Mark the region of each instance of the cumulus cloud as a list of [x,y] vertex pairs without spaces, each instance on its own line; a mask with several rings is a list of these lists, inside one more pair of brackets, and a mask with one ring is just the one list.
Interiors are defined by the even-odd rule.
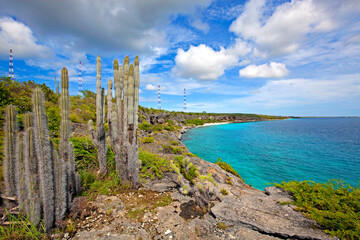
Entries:
[[33,58],[48,58],[53,56],[53,52],[46,46],[37,43],[37,40],[33,34],[32,30],[26,25],[11,18],[7,17],[2,17],[4,18],[0,18],[0,55],[7,56],[9,55],[9,49],[13,49],[13,52],[16,58],[20,59]]
[[95,55],[100,51],[108,51],[109,53],[120,52],[151,54],[154,47],[166,47],[167,43],[164,27],[171,21],[170,16],[181,14],[193,14],[199,6],[199,8],[208,6],[212,0],[200,0],[195,2],[191,0],[157,0],[153,1],[143,0],[136,0],[132,1],[122,0],[117,1],[109,0],[98,1],[96,0],[82,1],[74,0],[52,1],[34,0],[30,1],[14,0],[10,1],[4,0],[0,0],[0,15],[14,16],[24,22],[33,29],[35,33],[45,39],[62,43],[64,35],[74,43],[74,49],[88,50],[91,49]]
[[239,61],[239,57],[249,52],[250,50],[246,44],[246,43],[240,41],[236,41],[236,43],[232,46],[227,49],[221,47],[219,51],[217,51],[210,47],[204,44],[200,44],[199,46],[190,46],[189,50],[185,51],[182,49],[178,49],[175,59],[176,67],[175,65],[174,72],[179,76],[185,78],[193,78],[199,80],[215,80],[221,76],[227,68],[235,66]]
[[145,87],[146,91],[147,90],[153,91],[157,89],[157,87],[156,86],[151,84],[147,84]]
[[251,78],[279,78],[284,76],[288,74],[289,71],[287,69],[285,64],[274,62],[269,63],[271,64],[255,65],[250,65],[244,68],[239,71],[239,75],[242,77]]
[[253,0],[246,3],[244,12],[231,24],[229,30],[241,37],[253,41],[258,46],[259,50],[263,51],[270,56],[274,56],[286,54],[296,51],[299,47],[301,42],[306,38],[307,34],[325,32],[335,29],[337,25],[333,19],[332,13],[328,6],[320,1],[291,1],[278,6],[270,17],[266,18],[264,13],[265,7],[265,0]]

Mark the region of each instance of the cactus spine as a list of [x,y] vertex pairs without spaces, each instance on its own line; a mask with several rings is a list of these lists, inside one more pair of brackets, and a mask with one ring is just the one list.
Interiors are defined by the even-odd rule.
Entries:
[[54,189],[53,166],[52,156],[51,149],[52,151],[51,145],[49,139],[49,134],[47,122],[47,118],[45,114],[44,105],[43,107],[44,98],[40,88],[36,88],[33,95],[34,128],[35,136],[35,149],[36,153],[39,163],[39,171],[40,187],[41,197],[43,209],[43,214],[45,229],[47,231],[51,229],[53,225],[54,221]]

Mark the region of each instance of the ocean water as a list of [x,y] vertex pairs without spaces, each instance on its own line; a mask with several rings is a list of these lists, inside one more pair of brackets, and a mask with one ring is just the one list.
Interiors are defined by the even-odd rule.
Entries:
[[215,162],[218,157],[233,166],[245,180],[249,184],[258,189],[262,190],[271,183],[294,180],[311,180],[324,183],[331,179],[341,179],[353,186],[359,186],[360,182],[360,118],[305,118],[303,119],[294,119],[245,123],[237,123],[196,128],[190,130],[183,135],[183,142],[191,152],[208,161]]

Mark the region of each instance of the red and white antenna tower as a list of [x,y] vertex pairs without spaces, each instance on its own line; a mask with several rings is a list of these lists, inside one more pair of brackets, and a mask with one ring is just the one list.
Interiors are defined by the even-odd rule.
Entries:
[[186,90],[184,87],[184,113],[187,109],[186,96]]
[[158,85],[158,109],[161,110],[161,100],[160,89],[160,85]]
[[79,69],[79,73],[78,88],[78,95],[81,95],[82,87],[82,77],[81,66],[81,62],[80,60]]
[[15,79],[14,76],[13,61],[12,49],[10,49],[9,64],[9,76],[11,79]]

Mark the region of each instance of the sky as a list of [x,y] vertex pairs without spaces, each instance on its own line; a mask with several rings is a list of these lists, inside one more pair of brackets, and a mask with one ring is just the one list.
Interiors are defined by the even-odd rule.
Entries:
[[96,91],[96,58],[100,54],[102,62],[102,86],[106,89],[108,80],[113,77],[113,60],[118,59],[121,64],[125,56],[129,56],[132,63],[138,54],[140,61],[140,106],[158,108],[157,89],[161,85],[162,109],[182,111],[184,104],[184,87],[187,94],[187,112],[252,113],[291,116],[360,116],[360,0],[294,0],[290,1],[276,0],[251,0],[247,1],[225,0],[101,0],[0,0],[0,76],[8,76],[9,62],[9,50],[13,49],[15,78],[19,81],[33,80],[55,89],[55,76],[59,80],[62,67],[68,68],[70,81],[70,95],[76,95],[78,91],[79,62],[82,62],[83,89]]

